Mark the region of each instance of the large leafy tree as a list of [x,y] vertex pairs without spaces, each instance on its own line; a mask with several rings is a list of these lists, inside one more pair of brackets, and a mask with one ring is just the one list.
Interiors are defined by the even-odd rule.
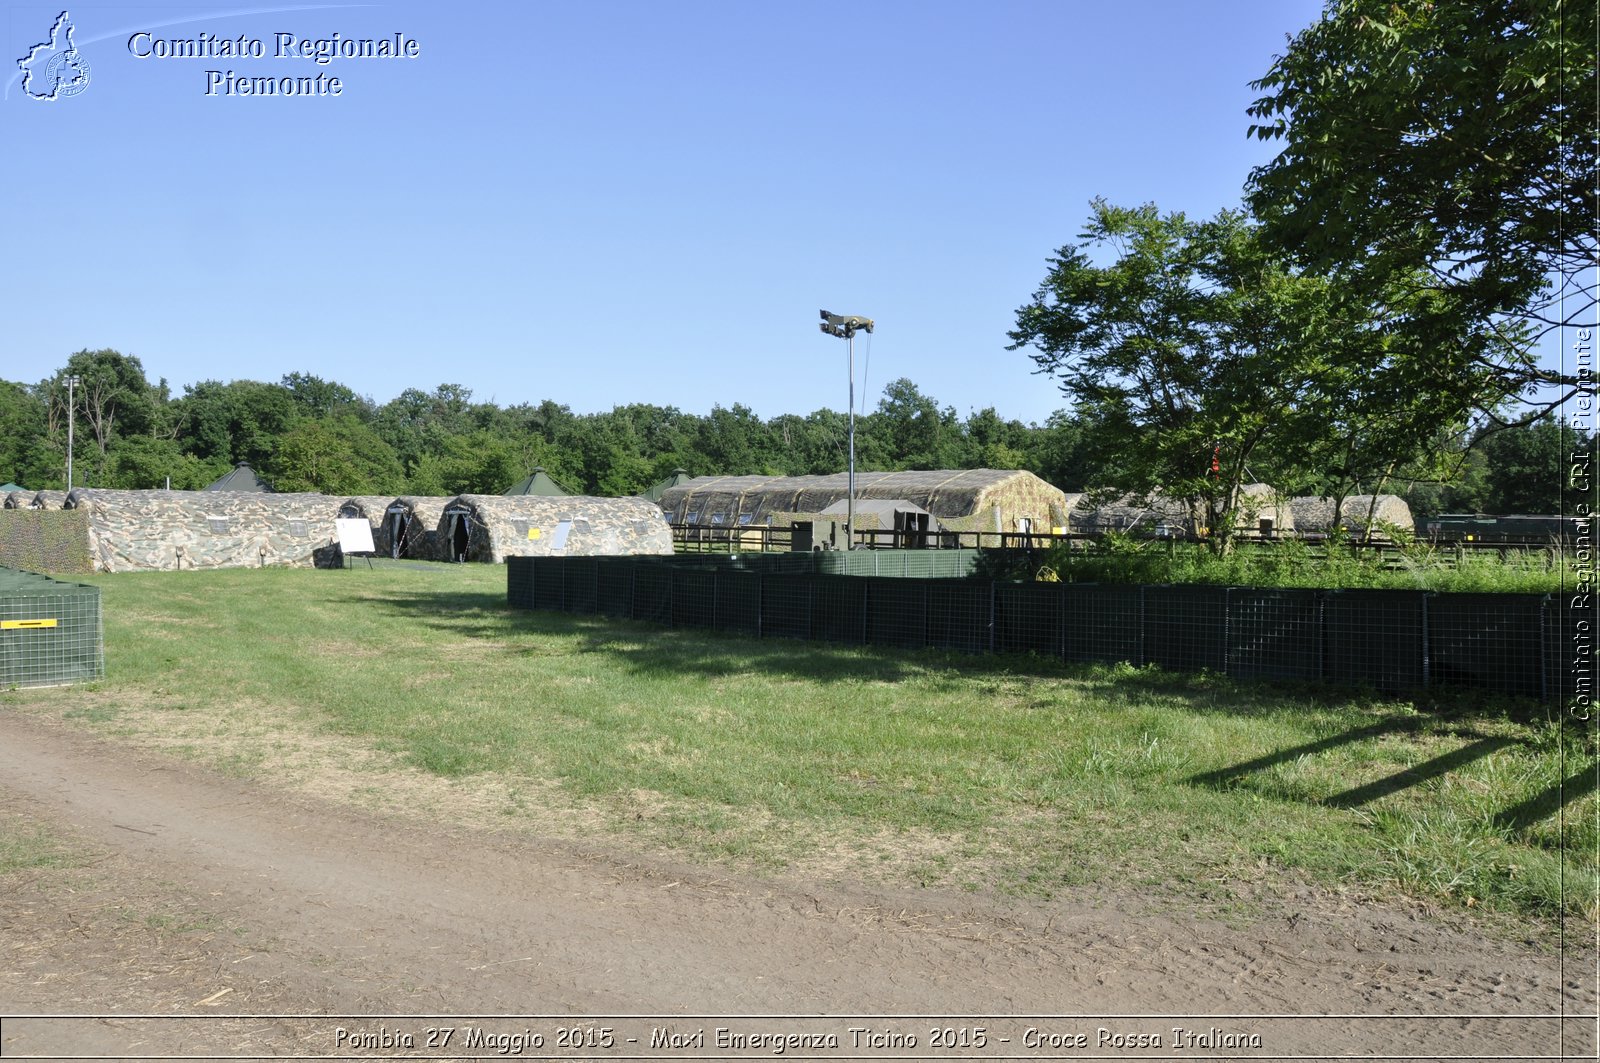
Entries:
[[1098,488],[1116,488],[1147,497],[1159,492],[1188,501],[1197,524],[1214,530],[1214,548],[1227,552],[1255,451],[1275,432],[1287,432],[1295,422],[1295,392],[1307,376],[1295,328],[1293,280],[1258,251],[1243,217],[1227,211],[1207,223],[1159,212],[1154,205],[1123,209],[1098,199],[1079,243],[1061,248],[1031,302],[1018,309],[1012,349],[1032,345],[1039,369],[1056,377],[1082,413],[1088,449],[1101,460]]
[[1438,297],[1404,322],[1419,341],[1455,327],[1452,317],[1499,329],[1505,342],[1480,346],[1456,368],[1463,395],[1475,400],[1490,392],[1480,411],[1502,416],[1507,398],[1533,400],[1519,411],[1529,419],[1558,402],[1578,383],[1574,375],[1539,363],[1536,342],[1548,331],[1594,320],[1597,241],[1592,183],[1596,169],[1596,6],[1592,0],[1488,0],[1466,4],[1425,0],[1330,0],[1321,20],[1297,36],[1254,87],[1263,94],[1250,109],[1255,136],[1284,141],[1281,153],[1250,176],[1250,200],[1270,242],[1373,300],[1402,282],[1427,287]]

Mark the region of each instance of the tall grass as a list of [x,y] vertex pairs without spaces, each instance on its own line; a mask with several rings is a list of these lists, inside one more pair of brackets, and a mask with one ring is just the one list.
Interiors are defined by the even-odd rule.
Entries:
[[1539,548],[1509,548],[1504,552],[1462,551],[1418,541],[1381,551],[1337,540],[1315,545],[1292,539],[1263,544],[1242,542],[1228,556],[1218,556],[1202,544],[1152,540],[1112,534],[1087,546],[1056,546],[1041,560],[1007,574],[1017,578],[1035,578],[1042,568],[1064,581],[1139,584],[1199,584],[1291,588],[1378,588],[1460,592],[1550,593],[1572,586],[1576,576],[1556,552]]

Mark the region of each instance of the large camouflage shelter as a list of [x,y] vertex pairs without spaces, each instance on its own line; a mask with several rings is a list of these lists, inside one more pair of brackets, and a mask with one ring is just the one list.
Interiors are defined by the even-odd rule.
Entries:
[[1413,516],[1407,503],[1400,497],[1390,494],[1360,494],[1345,497],[1336,512],[1335,501],[1326,497],[1304,496],[1291,499],[1289,504],[1294,514],[1296,528],[1303,532],[1327,533],[1337,527],[1359,534],[1364,532],[1370,519],[1376,534],[1381,534],[1389,526],[1407,533],[1415,530]]
[[659,507],[640,497],[606,498],[587,496],[558,497],[461,495],[447,503],[438,527],[438,541],[449,559],[500,563],[510,556],[576,556],[671,555],[674,550],[670,529]]
[[[1095,534],[1130,531],[1158,534],[1164,529],[1175,535],[1193,535],[1205,531],[1184,500],[1159,494],[1146,498],[1127,495],[1101,502],[1097,492],[1070,495],[1069,530],[1074,533]],[[1269,484],[1241,484],[1239,506],[1234,529],[1241,534],[1261,533],[1263,521],[1270,521],[1271,534],[1283,534],[1294,531],[1297,526],[1292,508]]]
[[311,565],[331,558],[338,501],[319,494],[144,490],[79,489],[68,498],[68,508],[86,512],[90,557],[95,570],[104,572],[199,569],[277,565]]
[[[974,532],[1046,532],[1066,522],[1066,494],[1027,471],[978,469],[856,473],[856,499],[891,501],[904,500],[932,515],[946,530]],[[739,476],[696,478],[663,491],[659,506],[672,523],[705,526],[789,525],[798,520],[816,520],[825,510],[849,496],[848,474],[789,477]],[[868,527],[872,518],[863,509],[861,527]]]

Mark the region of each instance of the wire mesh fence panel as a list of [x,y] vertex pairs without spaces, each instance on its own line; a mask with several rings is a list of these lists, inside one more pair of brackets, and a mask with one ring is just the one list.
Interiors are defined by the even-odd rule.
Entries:
[[718,576],[716,571],[675,569],[672,574],[671,622],[674,626],[687,627],[711,627],[714,621],[716,584]]
[[1062,584],[1060,596],[1062,640],[1060,653],[1065,660],[1074,662],[1115,663],[1120,662],[1143,663],[1142,595],[1138,587],[1079,584]]
[[992,649],[991,625],[993,584],[989,581],[957,579],[928,580],[928,646],[970,652],[986,652]]
[[1232,677],[1246,678],[1315,680],[1321,673],[1321,641],[1320,594],[1314,590],[1233,588],[1228,596],[1227,639],[1227,673]]
[[1145,588],[1144,662],[1176,671],[1225,670],[1227,662],[1227,599],[1229,588],[1208,586],[1154,586]]
[[1354,589],[1323,591],[1323,677],[1330,680],[1368,685],[1388,693],[1417,689],[1425,685],[1425,592]]
[[597,559],[596,600],[595,610],[602,615],[613,618],[627,618],[633,615],[632,589],[637,563],[623,558],[602,557]]
[[866,641],[867,611],[867,593],[870,580],[849,576],[816,576],[814,580],[812,612],[812,637],[830,642],[861,643]]
[[1596,696],[1596,612],[1593,594],[1568,594],[1552,596],[1544,611],[1544,657],[1546,664],[1546,700],[1564,707],[1571,713],[1593,713]]
[[927,645],[928,631],[928,590],[925,581],[893,577],[868,579],[867,598],[867,640],[870,644],[918,649]]
[[763,636],[797,638],[804,639],[812,637],[813,577],[805,575],[764,575],[762,585],[761,608],[761,630]]
[[1538,698],[1544,689],[1541,632],[1542,595],[1481,594],[1434,594],[1428,601],[1429,685],[1464,685]]
[[104,676],[104,659],[99,588],[51,582],[50,586],[16,587],[0,594],[0,687],[21,687],[55,685],[92,680]]
[[[1579,694],[1593,700],[1595,608],[1550,595],[1428,595],[1418,591],[1354,590],[1317,591],[1193,586],[1136,587],[1083,584],[1003,583],[967,578],[864,577],[772,571],[764,564],[682,564],[614,558],[509,558],[506,599],[513,606],[624,617],[749,634],[980,652],[1048,652],[1070,661],[1154,663],[1177,671],[1215,669],[1241,678],[1326,679],[1399,692],[1435,683],[1463,684],[1566,703]],[[19,674],[47,642],[0,641],[0,675]],[[0,599],[55,582],[0,571]]]
[[534,575],[533,559],[525,557],[512,557],[507,559],[507,604],[514,608],[531,609],[535,607],[533,591]]
[[597,559],[589,557],[569,558],[564,568],[563,611],[577,614],[591,614],[596,612],[598,571]]
[[673,575],[674,569],[666,565],[642,563],[635,563],[633,569],[633,617],[639,620],[667,624],[672,623]]
[[563,558],[533,558],[533,608],[557,612],[563,608],[566,565]]
[[1034,652],[1055,656],[1060,656],[1062,618],[1060,604],[1061,591],[1059,583],[1000,583],[995,586],[995,648],[998,653]]
[[754,636],[760,634],[760,606],[763,577],[755,571],[725,570],[716,573],[714,626],[717,630]]

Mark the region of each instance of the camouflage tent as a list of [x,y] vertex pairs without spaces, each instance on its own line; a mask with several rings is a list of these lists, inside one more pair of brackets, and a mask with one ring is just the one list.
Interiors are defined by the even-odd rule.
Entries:
[[375,546],[380,540],[385,544],[384,551],[389,557],[431,560],[445,560],[448,556],[439,543],[438,530],[445,506],[450,502],[450,498],[403,496],[390,500],[384,510],[383,525],[374,536]]
[[[1027,471],[977,469],[892,472],[865,472],[856,474],[857,499],[905,500],[931,514],[944,529],[956,531],[1004,532],[1045,532],[1066,522],[1066,495]],[[848,474],[838,473],[819,476],[783,477],[698,477],[664,491],[659,504],[671,522],[704,526],[790,525],[796,520],[814,520],[827,508],[848,497]]]
[[89,549],[95,570],[104,572],[309,565],[331,558],[337,501],[319,494],[277,494],[237,492],[78,489],[67,499],[67,507],[88,514]]
[[[1196,515],[1183,500],[1158,494],[1147,498],[1125,495],[1109,501],[1097,501],[1098,493],[1073,494],[1069,523],[1070,530],[1078,533],[1095,534],[1136,530],[1148,534],[1194,535],[1203,532]],[[1241,534],[1259,534],[1264,530],[1273,535],[1293,531],[1296,526],[1291,506],[1269,484],[1242,484],[1235,528]]]
[[506,496],[461,495],[447,503],[438,526],[437,539],[446,558],[499,563],[511,556],[671,555],[674,551],[669,527],[658,507],[641,498]]
[[1293,498],[1290,502],[1296,528],[1303,532],[1325,533],[1338,526],[1357,534],[1363,533],[1370,519],[1376,534],[1382,535],[1387,527],[1410,533],[1415,530],[1413,517],[1407,503],[1400,497],[1388,494],[1373,495],[1365,494],[1345,497],[1336,517],[1334,501],[1330,498],[1307,496]]

